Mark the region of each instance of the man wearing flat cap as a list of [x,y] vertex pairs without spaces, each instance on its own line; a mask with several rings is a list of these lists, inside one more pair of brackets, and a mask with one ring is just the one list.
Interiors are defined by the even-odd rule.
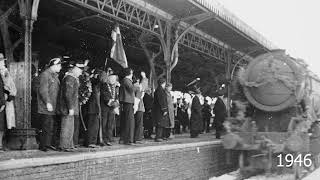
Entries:
[[47,69],[40,74],[39,79],[39,87],[37,95],[38,109],[39,117],[40,121],[40,144],[39,149],[46,152],[48,148],[55,150],[55,149],[52,145],[52,138],[54,130],[54,120],[57,114],[57,105],[58,95],[60,87],[60,82],[58,76],[59,71],[60,73],[61,67],[61,62],[62,64],[61,58],[54,58],[50,60],[50,61]]
[[85,65],[80,63],[71,63],[69,69],[70,67],[69,71],[65,75],[63,79],[61,85],[59,101],[60,99],[60,112],[62,116],[61,119],[61,123],[60,144],[60,150],[68,152],[74,151],[73,134],[74,136],[74,120],[75,116],[79,114],[79,77],[82,73]]

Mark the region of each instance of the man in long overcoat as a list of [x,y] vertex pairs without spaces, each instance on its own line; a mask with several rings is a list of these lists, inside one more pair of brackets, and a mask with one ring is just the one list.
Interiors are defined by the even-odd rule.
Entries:
[[158,81],[158,86],[154,94],[154,101],[152,111],[152,117],[155,123],[156,129],[156,134],[155,141],[157,142],[161,142],[163,138],[165,138],[166,131],[167,130],[165,129],[170,127],[170,123],[168,111],[167,95],[165,91],[165,87],[166,83],[165,79],[161,78]]
[[219,97],[218,97],[213,110],[215,115],[214,124],[214,125],[216,132],[216,138],[220,140],[221,132],[223,129],[223,122],[224,122],[227,115],[226,108],[226,106],[223,100],[223,93],[221,92],[219,92]]
[[87,135],[86,146],[90,147],[91,148],[95,148],[99,147],[97,145],[98,141],[97,140],[99,132],[99,126],[101,115],[100,95],[100,77],[101,73],[102,72],[99,71],[95,72],[94,77],[92,80],[92,93],[88,101],[87,112],[88,126]]
[[57,107],[58,97],[60,86],[60,82],[58,76],[59,71],[60,73],[61,67],[61,62],[62,64],[61,58],[52,58],[49,63],[49,68],[44,71],[40,74],[39,81],[39,87],[37,95],[38,109],[40,125],[40,142],[39,149],[46,152],[48,148],[53,150],[57,149],[52,146],[52,140],[54,129],[54,122],[56,118],[57,112]]
[[73,137],[74,133],[74,116],[79,114],[79,77],[82,73],[84,65],[82,64],[74,63],[76,64],[72,64],[72,66],[69,71],[65,74],[65,76],[62,81],[60,92],[60,112],[62,116],[61,121],[60,146],[61,150],[68,152],[73,151],[74,147]]
[[192,138],[196,138],[203,129],[202,109],[202,107],[200,102],[200,98],[201,94],[200,89],[196,89],[195,91],[195,95],[192,101],[191,110],[190,127],[190,137]]

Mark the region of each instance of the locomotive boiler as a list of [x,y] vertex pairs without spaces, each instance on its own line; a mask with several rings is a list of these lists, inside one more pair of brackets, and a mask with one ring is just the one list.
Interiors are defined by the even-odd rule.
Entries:
[[[318,155],[320,151],[320,130],[318,122],[320,111],[320,81],[316,75],[309,71],[303,60],[292,58],[283,51],[275,51],[258,56],[252,60],[246,68],[239,72],[237,82],[243,95],[243,98],[233,98],[234,106],[238,106],[238,112],[232,117],[228,118],[224,124],[227,132],[222,141],[225,149],[240,150],[239,160],[240,172],[244,174],[260,170],[268,173],[282,169],[291,170],[299,179],[303,175],[302,171],[306,169],[309,170],[318,166]],[[307,154],[309,157],[308,168],[303,163],[299,165],[296,160],[300,155],[303,159]],[[289,162],[285,162],[284,158],[278,158],[289,154],[292,155],[290,166],[287,166]]]

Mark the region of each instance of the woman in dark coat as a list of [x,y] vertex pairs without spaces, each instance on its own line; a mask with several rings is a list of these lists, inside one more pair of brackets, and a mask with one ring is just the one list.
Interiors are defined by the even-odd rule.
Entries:
[[155,123],[156,129],[156,135],[155,140],[156,142],[160,142],[165,138],[165,134],[166,128],[168,128],[170,127],[170,123],[168,115],[169,115],[168,112],[167,95],[165,91],[165,89],[166,81],[162,78],[161,77],[158,81],[158,86],[154,94],[154,100],[152,112],[152,116]]
[[192,138],[196,138],[203,129],[202,107],[200,102],[200,98],[201,93],[199,89],[196,89],[196,94],[192,101],[191,110],[190,127],[190,137]]

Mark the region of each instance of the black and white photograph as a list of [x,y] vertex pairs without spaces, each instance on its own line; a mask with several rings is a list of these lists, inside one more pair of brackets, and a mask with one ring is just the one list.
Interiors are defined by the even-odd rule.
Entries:
[[303,1],[299,0],[0,0],[0,180],[316,180],[320,179],[320,54],[319,48],[320,36],[320,2],[316,0]]

